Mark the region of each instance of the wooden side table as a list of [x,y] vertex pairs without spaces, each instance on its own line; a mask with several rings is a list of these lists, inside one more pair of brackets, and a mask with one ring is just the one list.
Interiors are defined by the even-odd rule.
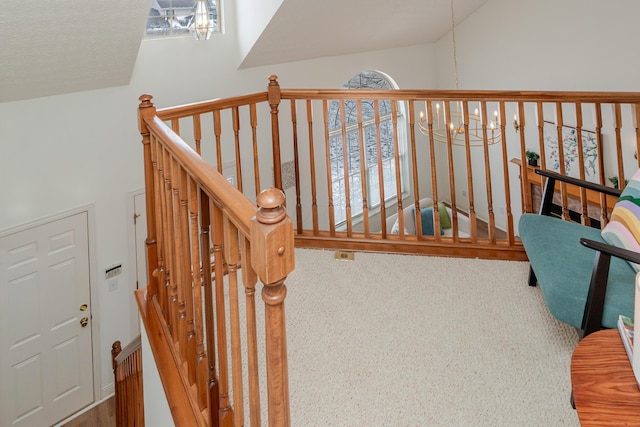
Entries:
[[623,425],[640,426],[640,390],[634,376],[630,362],[628,358],[617,329],[610,329],[601,331],[591,334],[582,340],[573,352],[571,364],[571,375],[573,396],[579,419],[582,426],[619,426]]

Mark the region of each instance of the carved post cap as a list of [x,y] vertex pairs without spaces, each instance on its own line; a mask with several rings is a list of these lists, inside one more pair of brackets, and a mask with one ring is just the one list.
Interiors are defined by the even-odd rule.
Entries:
[[276,188],[269,188],[261,191],[258,195],[256,200],[259,208],[255,218],[262,224],[274,224],[282,220],[286,215],[286,211],[284,207],[284,203],[286,199],[284,192]]
[[269,77],[268,75],[269,85],[278,85],[277,78],[278,80],[278,76],[276,75],[270,75]]
[[140,108],[148,108],[153,106],[153,104],[151,101],[153,98],[153,96],[148,94],[144,94],[139,97],[140,103]]

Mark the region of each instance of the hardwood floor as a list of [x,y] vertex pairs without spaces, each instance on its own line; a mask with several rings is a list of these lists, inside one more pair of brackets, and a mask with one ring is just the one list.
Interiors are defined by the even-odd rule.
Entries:
[[116,427],[115,406],[115,400],[113,396],[97,406],[70,421],[61,427]]

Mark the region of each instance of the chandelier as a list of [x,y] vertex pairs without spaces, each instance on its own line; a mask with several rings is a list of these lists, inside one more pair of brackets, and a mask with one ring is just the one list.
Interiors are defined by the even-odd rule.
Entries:
[[[421,132],[439,142],[457,145],[470,145],[481,146],[485,144],[491,145],[500,141],[502,133],[498,111],[494,110],[492,118],[486,117],[481,113],[486,109],[479,103],[471,114],[468,110],[468,104],[461,101],[442,101],[442,108],[440,103],[435,103],[435,113],[425,101],[425,111],[420,112],[419,121],[419,128]],[[455,84],[455,89],[459,90],[455,24],[454,7],[453,0],[451,0],[451,20]],[[431,120],[426,116],[431,114]]]
[[211,8],[207,0],[196,0],[192,12],[193,18],[189,26],[189,29],[197,40],[208,40],[215,29],[215,24],[213,20]]

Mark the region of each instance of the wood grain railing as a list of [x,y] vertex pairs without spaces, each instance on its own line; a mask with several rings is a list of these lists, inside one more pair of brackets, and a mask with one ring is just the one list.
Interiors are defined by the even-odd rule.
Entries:
[[[358,90],[281,89],[275,76],[270,76],[266,92],[158,110],[158,115],[252,201],[263,187],[283,188],[288,198],[287,209],[294,222],[296,246],[507,259],[526,259],[516,231],[520,214],[534,211],[531,177],[519,168],[527,150],[539,153],[541,167],[604,184],[618,176],[621,186],[640,164],[633,158],[640,145],[638,124],[640,93],[614,92],[590,92]],[[451,229],[442,235],[424,236],[421,223],[412,217],[425,197],[450,208]],[[561,187],[558,200],[567,219],[575,207],[576,200],[569,199],[565,185]],[[587,195],[579,194],[577,215],[589,222]],[[461,117],[457,131],[443,131],[444,117]],[[605,221],[611,203],[604,198],[590,208],[601,209],[600,221]],[[415,223],[416,232],[404,233],[407,223]],[[397,221],[399,234],[391,234],[392,224]],[[439,217],[435,215],[435,229],[439,229]]]
[[[261,425],[261,380],[266,373],[266,410],[270,426],[289,426],[289,406],[284,301],[286,295],[285,278],[294,268],[294,248],[293,227],[284,207],[284,193],[274,188],[261,190],[257,195],[255,204],[247,199],[159,118],[148,94],[140,98],[139,120],[144,152],[147,223],[147,259],[150,281],[146,288],[137,292],[137,299],[143,321],[176,425],[184,426],[207,425],[218,426]],[[262,282],[263,308],[256,303],[255,293],[258,280]],[[244,289],[244,298],[240,298],[240,289]]]
[[123,349],[119,340],[112,345],[112,364],[114,372],[115,394],[116,427],[144,427],[144,404],[142,370],[142,361],[141,338],[140,335]]
[[[146,328],[163,332],[150,338],[156,360],[164,371],[165,390],[175,411],[190,407],[183,425],[243,425],[245,413],[251,425],[260,425],[259,356],[254,296],[257,277],[265,284],[263,289],[269,425],[289,425],[283,281],[293,267],[293,245],[309,247],[519,260],[527,259],[516,229],[520,214],[534,211],[535,189],[539,181],[522,168],[527,150],[540,154],[540,167],[604,184],[616,176],[620,186],[640,165],[634,155],[640,148],[640,93],[598,92],[562,92],[281,89],[276,77],[271,75],[265,92],[156,110],[149,95],[142,96],[139,111],[144,150],[147,197],[149,286],[138,298]],[[560,216],[588,223],[594,219],[606,222],[612,201],[560,186],[556,197]],[[434,213],[434,231],[449,219],[451,227],[427,236],[422,221],[413,214],[429,203],[442,208],[444,217]],[[244,286],[245,304],[241,307],[238,288]],[[456,126],[448,125],[457,116]]]

